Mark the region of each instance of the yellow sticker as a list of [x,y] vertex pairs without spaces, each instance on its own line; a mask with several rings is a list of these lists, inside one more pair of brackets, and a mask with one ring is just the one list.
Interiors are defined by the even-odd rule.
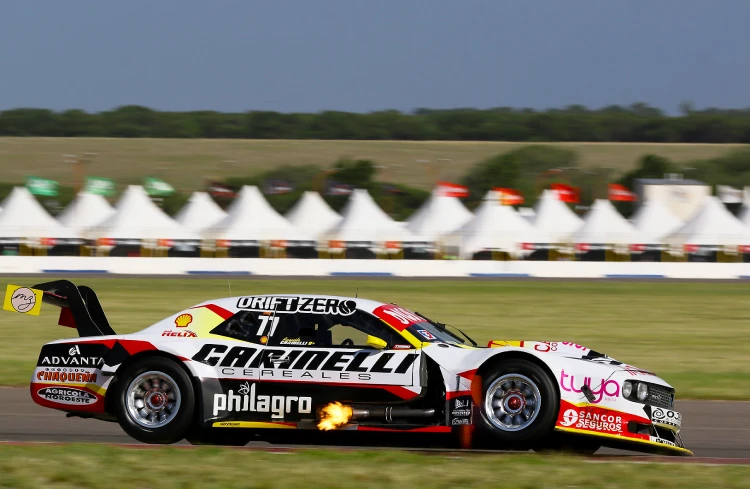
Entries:
[[495,340],[494,340],[492,340],[489,345],[490,348],[511,347],[523,347],[525,342],[521,341]]
[[43,295],[43,291],[26,287],[9,284],[6,289],[6,293],[4,301],[3,309],[9,311],[38,316],[40,313]]

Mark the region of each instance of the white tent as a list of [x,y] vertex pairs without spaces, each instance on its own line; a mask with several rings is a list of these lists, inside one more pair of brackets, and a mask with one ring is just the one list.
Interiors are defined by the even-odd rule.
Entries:
[[584,218],[584,223],[572,236],[572,242],[576,243],[599,244],[643,244],[643,239],[640,234],[629,221],[619,214],[609,200],[597,199]]
[[285,217],[294,226],[309,235],[317,238],[335,226],[341,221],[342,217],[332,209],[324,200],[319,193],[312,191],[305,191],[301,197],[293,207],[287,213]]
[[518,254],[522,249],[522,243],[540,243],[538,232],[511,206],[501,205],[500,200],[496,192],[490,190],[485,196],[483,202],[476,210],[473,219],[452,233],[450,238],[446,240],[446,244],[458,243],[461,258],[470,258],[476,253],[483,250],[495,250]]
[[175,216],[175,220],[183,226],[191,230],[200,231],[206,228],[213,226],[226,217],[226,212],[205,192],[194,192],[186,203]]
[[0,213],[0,238],[74,238],[75,234],[73,230],[65,227],[50,215],[25,187],[15,187],[2,204],[3,209]]
[[440,189],[435,189],[430,196],[417,211],[408,218],[406,225],[406,229],[413,233],[433,240],[462,226],[472,219],[473,215],[457,197],[449,197],[441,194]]
[[301,230],[297,229],[274,209],[269,204],[256,186],[244,186],[227,210],[227,216],[213,226],[204,230],[204,236],[213,239],[240,241],[270,241],[274,240],[295,241],[312,241],[311,236]]
[[536,217],[536,212],[534,208],[528,207],[518,207],[517,211],[521,217],[522,217],[530,223],[533,224]]
[[545,236],[549,243],[557,243],[564,242],[583,225],[583,220],[578,216],[564,203],[559,199],[556,191],[552,190],[544,190],[536,204],[535,209],[536,214],[532,222],[535,227],[541,234]]
[[325,235],[325,239],[346,242],[358,242],[379,243],[388,241],[407,242],[422,241],[413,235],[406,227],[390,218],[374,201],[368,192],[362,189],[355,189],[350,196],[345,206],[342,210],[342,220]]
[[748,203],[744,203],[738,215],[739,220],[745,225],[749,227],[750,227],[750,206]]
[[642,235],[645,242],[650,244],[661,243],[663,238],[682,226],[684,222],[676,216],[665,206],[657,200],[649,199],[644,202],[638,209],[631,219],[632,223],[635,227]]
[[675,245],[691,244],[696,245],[750,245],[750,230],[738,219],[732,215],[716,197],[706,197],[702,206],[692,218],[665,238],[665,242]]
[[85,235],[90,238],[135,239],[158,239],[193,240],[199,238],[196,233],[185,228],[169,216],[154,203],[141,186],[130,185],[120,198],[115,207],[115,212],[109,217],[92,227],[86,230]]
[[83,233],[85,229],[98,224],[113,215],[115,211],[108,201],[101,195],[84,192],[79,192],[75,198],[58,217],[58,221],[65,226],[70,228],[79,234]]

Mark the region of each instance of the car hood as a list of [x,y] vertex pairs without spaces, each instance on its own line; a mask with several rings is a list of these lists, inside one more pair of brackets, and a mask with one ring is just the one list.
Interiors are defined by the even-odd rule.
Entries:
[[633,374],[655,375],[654,373],[639,368],[616,360],[608,355],[592,350],[588,347],[570,342],[544,341],[504,340],[491,340],[486,347],[490,348],[505,348],[510,347],[527,349],[541,353],[545,353],[562,357],[583,360],[602,365],[610,366],[614,370],[624,370]]

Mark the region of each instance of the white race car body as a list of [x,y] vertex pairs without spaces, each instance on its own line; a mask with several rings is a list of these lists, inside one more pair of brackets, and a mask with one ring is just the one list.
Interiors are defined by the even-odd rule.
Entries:
[[[247,428],[316,429],[321,408],[335,402],[347,404],[361,414],[338,428],[363,431],[450,432],[474,426],[482,414],[481,378],[495,364],[509,358],[522,358],[542,366],[558,388],[556,432],[599,438],[604,445],[625,446],[638,450],[690,454],[679,439],[680,414],[673,410],[673,388],[653,374],[622,363],[582,346],[563,342],[493,341],[486,347],[471,347],[441,325],[398,306],[359,298],[300,295],[273,295],[214,299],[181,311],[135,334],[115,335],[88,301],[85,316],[71,298],[73,290],[60,281],[34,286],[45,291],[45,299],[70,310],[81,337],[56,341],[43,346],[31,383],[31,395],[37,404],[83,416],[112,420],[111,391],[119,392],[118,377],[125,367],[155,355],[172,359],[187,369],[196,386],[196,424],[206,428]],[[622,394],[625,382],[648,384],[648,397],[639,402],[634,391],[628,399]],[[91,318],[94,330],[82,324]],[[355,342],[358,333],[367,339]]]

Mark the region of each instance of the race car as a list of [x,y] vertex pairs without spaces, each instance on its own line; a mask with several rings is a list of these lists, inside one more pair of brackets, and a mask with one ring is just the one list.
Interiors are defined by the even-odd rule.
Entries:
[[519,341],[492,341],[482,348],[461,331],[397,305],[360,298],[289,294],[256,295],[209,300],[176,313],[134,334],[117,335],[111,327],[93,289],[59,279],[14,291],[22,308],[37,307],[28,296],[35,293],[42,302],[61,307],[59,324],[76,328],[80,337],[54,341],[43,346],[31,381],[31,396],[37,404],[76,416],[118,422],[124,431],[140,442],[166,444],[186,439],[193,443],[245,444],[252,436],[274,430],[298,430],[452,434],[464,446],[519,450],[567,450],[589,454],[604,446],[675,455],[692,455],[680,439],[681,415],[674,408],[674,388],[654,374],[571,342]]

